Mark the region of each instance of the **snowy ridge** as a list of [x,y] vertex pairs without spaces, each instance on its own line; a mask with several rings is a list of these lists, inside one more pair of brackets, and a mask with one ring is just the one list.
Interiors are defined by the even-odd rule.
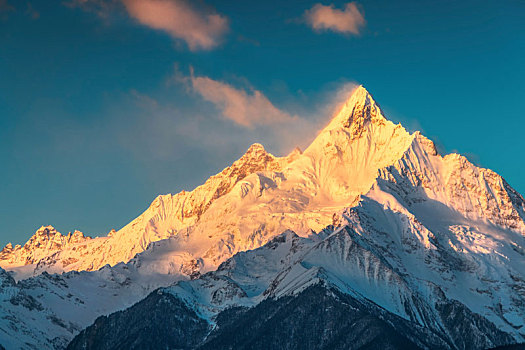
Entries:
[[[253,144],[242,157],[231,166],[207,180],[205,184],[190,192],[183,191],[175,195],[164,195],[158,196],[144,213],[120,230],[116,232],[112,231],[107,237],[100,237],[72,249],[64,246],[60,249],[48,249],[48,254],[42,256],[38,259],[24,260],[25,255],[19,253],[17,249],[12,250],[9,243],[0,256],[0,266],[9,268],[42,262],[35,269],[35,274],[45,270],[58,271],[85,270],[95,270],[107,264],[114,265],[120,262],[127,262],[137,254],[145,250],[150,243],[174,236],[194,225],[214,201],[230,191],[237,182],[253,172],[279,169],[282,163],[286,163],[287,158],[279,159],[266,152],[261,144]],[[24,246],[24,250],[32,250],[31,240]]]
[[480,168],[472,164],[463,156],[456,154],[450,154],[442,157],[438,154],[432,142],[416,131],[414,141],[402,157],[386,169],[381,169],[380,178],[396,184],[396,178],[403,179],[405,191],[410,189],[422,191],[421,196],[427,197],[453,209],[468,219],[489,221],[495,225],[515,230],[525,235],[525,201],[501,176],[489,169]]
[[[378,314],[393,314],[426,331],[443,348],[462,348],[461,341],[470,342],[466,348],[485,348],[523,338],[518,333],[510,331],[513,335],[503,333],[484,317],[466,312],[466,317],[461,320],[472,331],[472,339],[460,338],[467,336],[454,334],[454,320],[442,310],[443,305],[455,305],[461,309],[462,304],[450,298],[437,286],[428,281],[419,281],[419,285],[414,285],[408,275],[397,271],[381,256],[366,247],[366,242],[359,240],[359,235],[348,224],[329,234],[303,238],[289,231],[278,236],[261,248],[236,255],[221,265],[217,271],[208,273],[196,280],[181,282],[163,290],[183,300],[203,318],[214,324],[216,315],[231,307],[254,307],[266,299],[277,299],[287,296],[297,296],[308,288],[319,284],[333,288],[351,296]],[[424,348],[429,345],[419,344]]]

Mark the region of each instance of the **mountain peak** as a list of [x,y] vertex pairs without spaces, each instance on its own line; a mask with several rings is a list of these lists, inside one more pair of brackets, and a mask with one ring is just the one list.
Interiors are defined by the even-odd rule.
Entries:
[[41,226],[36,232],[36,234],[45,234],[56,233],[56,229],[51,225],[47,225],[45,226]]
[[379,106],[375,101],[370,93],[361,85],[354,89],[349,97],[342,106],[340,110],[331,121],[326,130],[340,129],[342,127],[349,130],[352,135],[360,136],[364,127],[370,122],[379,123],[381,124],[387,120],[383,116]]
[[247,165],[253,165],[257,164],[261,165],[273,162],[275,161],[275,157],[271,154],[267,152],[263,145],[259,143],[253,143],[247,150],[242,157],[235,162],[227,169],[236,168],[243,168]]
[[253,143],[248,149],[246,152],[246,154],[248,154],[260,152],[266,152],[266,151],[263,145],[259,143]]
[[358,86],[352,93],[331,121],[317,136],[304,153],[306,157],[311,159],[309,166],[314,170],[323,192],[319,198],[333,202],[351,202],[359,195],[365,193],[369,190],[377,176],[377,170],[390,165],[401,158],[414,139],[404,128],[389,121],[384,117],[379,107],[370,94],[363,86]]
[[371,96],[367,89],[362,85],[359,85],[358,87],[353,90],[350,96],[350,98],[353,97],[364,100],[364,99],[371,98]]

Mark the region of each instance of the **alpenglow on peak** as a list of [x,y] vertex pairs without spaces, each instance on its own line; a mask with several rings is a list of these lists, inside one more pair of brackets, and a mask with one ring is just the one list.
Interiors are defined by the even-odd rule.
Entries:
[[361,129],[369,122],[382,122],[386,121],[379,106],[368,91],[361,85],[352,91],[349,97],[342,106],[340,110],[334,117],[325,130],[330,130],[343,127],[349,129],[350,129],[351,134],[359,134]]

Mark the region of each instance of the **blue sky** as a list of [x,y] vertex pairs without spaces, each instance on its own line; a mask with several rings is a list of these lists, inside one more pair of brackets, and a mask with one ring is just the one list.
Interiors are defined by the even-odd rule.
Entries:
[[297,145],[304,148],[329,117],[334,103],[351,83],[362,83],[379,102],[388,118],[435,140],[443,152],[460,152],[477,164],[497,171],[521,193],[525,193],[523,138],[525,127],[523,118],[525,37],[525,3],[518,1],[379,1],[337,2],[301,1],[196,1],[189,3],[178,0],[0,0],[0,161],[3,166],[0,175],[0,243],[23,243],[41,225],[52,224],[62,233],[78,229],[90,235],[100,235],[119,228],[141,213],[157,195],[191,189],[238,158],[254,142],[259,142],[276,155],[284,154]]

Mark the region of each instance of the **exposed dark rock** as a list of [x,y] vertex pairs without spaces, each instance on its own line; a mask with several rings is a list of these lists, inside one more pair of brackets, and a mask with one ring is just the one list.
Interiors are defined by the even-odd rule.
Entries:
[[361,304],[351,297],[319,285],[308,288],[297,296],[288,296],[276,300],[268,299],[251,309],[239,308],[228,309],[217,316],[217,327],[199,349],[420,349],[418,345],[410,339],[420,334],[407,324],[404,331],[397,330],[386,320],[374,315]]
[[510,344],[515,340],[509,335],[501,331],[493,324],[483,317],[470,311],[466,306],[456,301],[453,301],[448,303],[436,305],[436,309],[440,314],[444,324],[446,325],[447,331],[453,339],[456,346],[460,349],[485,349],[498,344]]

